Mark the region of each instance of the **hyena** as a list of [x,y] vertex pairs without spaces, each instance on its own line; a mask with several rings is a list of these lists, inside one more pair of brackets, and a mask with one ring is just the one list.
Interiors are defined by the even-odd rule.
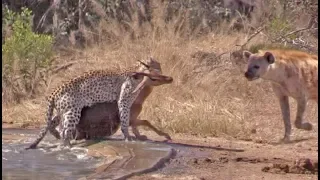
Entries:
[[291,127],[289,102],[288,98],[289,96],[295,99],[297,103],[297,112],[295,122],[294,124],[296,128],[310,131],[312,128],[312,124],[308,122],[303,122],[303,118],[308,100],[315,100],[318,104],[318,56],[295,50],[282,50],[277,49],[273,50],[261,50],[257,53],[254,54],[248,51],[243,51],[243,56],[248,63],[247,66],[247,70],[245,73],[245,77],[250,81],[260,78],[270,81],[274,92],[279,100],[285,128],[284,138],[280,141],[286,142],[290,142]]

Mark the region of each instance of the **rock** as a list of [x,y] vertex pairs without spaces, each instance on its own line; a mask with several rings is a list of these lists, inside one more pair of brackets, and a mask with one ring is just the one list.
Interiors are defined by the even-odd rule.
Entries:
[[226,163],[230,161],[229,160],[227,157],[219,157],[219,161],[222,163]]
[[210,163],[214,163],[216,161],[212,159],[207,157],[207,158],[204,159],[205,162]]
[[263,173],[264,172],[266,172],[270,171],[271,167],[270,166],[266,166],[262,168]]
[[295,160],[293,164],[289,165],[286,163],[274,163],[270,166],[263,167],[262,170],[263,172],[280,173],[285,173],[304,174],[317,174],[318,168],[318,162],[313,162],[308,158],[302,158]]

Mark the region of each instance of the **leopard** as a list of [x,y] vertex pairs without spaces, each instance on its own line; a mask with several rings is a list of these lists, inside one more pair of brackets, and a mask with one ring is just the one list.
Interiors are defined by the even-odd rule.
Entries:
[[[104,102],[106,103],[98,103],[90,107],[84,107],[81,112],[80,122],[77,126],[77,129],[80,133],[76,140],[87,139],[85,140],[91,139],[102,138],[106,136],[110,136],[116,133],[119,128],[120,120],[118,114],[118,109],[116,103]],[[161,131],[152,125],[148,120],[142,120],[137,118],[141,114],[143,104],[146,99],[152,92],[155,86],[159,86],[165,84],[170,84],[173,82],[173,78],[168,76],[164,76],[151,82],[143,87],[138,96],[134,102],[131,107],[130,114],[130,126],[132,127],[132,131],[136,139],[144,141],[148,139],[148,137],[140,134],[139,130],[136,128],[139,126],[145,126],[151,129],[157,134],[166,138],[166,140],[171,141],[170,135]],[[61,116],[56,115],[53,119],[52,126],[48,131],[57,139],[61,138],[58,131],[55,129],[58,125],[60,130],[62,127]]]
[[114,71],[110,70],[95,70],[87,72],[64,83],[54,90],[47,98],[46,125],[41,130],[35,141],[31,145],[24,149],[35,149],[40,142],[45,136],[51,127],[53,112],[55,108],[58,115],[63,116],[63,127],[59,134],[62,140],[62,146],[72,147],[71,146],[70,140],[75,139],[78,133],[75,126],[80,123],[81,111],[83,107],[89,107],[97,103],[106,102],[117,102],[119,113],[121,129],[125,142],[133,140],[128,131],[130,116],[130,110],[131,106],[135,100],[142,88],[151,81],[156,79],[160,74],[159,69],[160,63],[152,57],[149,57],[145,62],[140,61],[134,66]]
[[297,111],[294,124],[297,129],[301,129],[309,131],[313,129],[312,124],[308,122],[304,122],[303,119],[306,109],[307,101],[312,100],[318,102],[318,56],[298,50],[286,49],[264,49],[257,52],[256,54],[249,51],[243,51],[243,55],[244,59],[247,63],[247,69],[244,75],[249,82],[260,78],[271,82],[272,88],[279,101],[282,117],[284,124],[284,135],[280,142],[286,143],[290,143],[291,128],[289,98],[290,97],[294,98],[297,103]]

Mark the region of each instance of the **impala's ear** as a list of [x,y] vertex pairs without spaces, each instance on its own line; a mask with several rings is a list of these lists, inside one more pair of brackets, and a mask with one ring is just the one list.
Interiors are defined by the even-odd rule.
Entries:
[[270,52],[265,52],[264,56],[268,62],[269,64],[273,64],[275,62],[275,58],[273,54]]

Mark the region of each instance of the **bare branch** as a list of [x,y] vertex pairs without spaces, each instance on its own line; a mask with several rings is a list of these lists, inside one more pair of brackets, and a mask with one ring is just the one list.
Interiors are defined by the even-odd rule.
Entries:
[[305,27],[307,28],[302,28],[288,33],[273,40],[271,41],[273,42],[277,41],[281,39],[284,39],[289,36],[297,33],[300,32],[312,30],[316,30],[319,28],[315,28]]
[[60,4],[60,0],[53,0],[53,1],[52,5],[48,8],[39,21],[37,26],[36,29],[39,29],[37,28],[42,27],[47,17],[48,13],[52,10],[56,9],[56,7]]
[[95,13],[96,13],[103,18],[106,18],[107,16],[106,12],[105,12],[104,8],[100,3],[95,0],[90,0],[92,7]]
[[251,40],[262,31],[265,27],[266,26],[261,26],[263,27],[259,27],[256,32],[255,32],[249,36],[249,37],[245,43],[241,45],[237,44],[236,46],[240,46],[241,49],[243,49],[243,47],[247,45],[250,41]]
[[221,56],[231,52],[227,51],[225,52],[224,52],[220,54],[216,57],[217,59],[221,57]]
[[69,63],[62,65],[61,66],[56,68],[53,70],[52,71],[53,74],[55,74],[62,70],[65,70],[74,64],[76,62],[69,62]]

